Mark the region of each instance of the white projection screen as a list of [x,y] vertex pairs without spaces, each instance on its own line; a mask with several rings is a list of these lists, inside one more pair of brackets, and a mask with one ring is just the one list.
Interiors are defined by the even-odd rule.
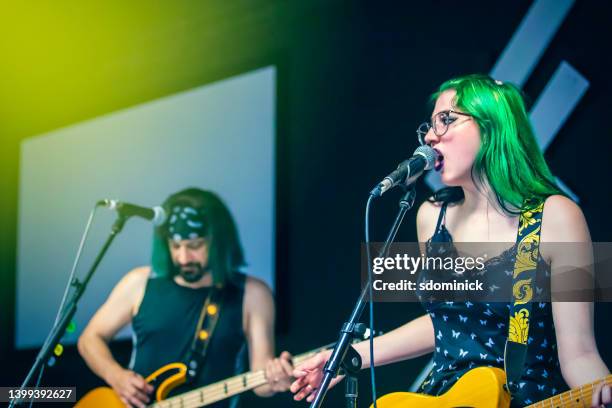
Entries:
[[[275,271],[275,183],[276,71],[274,67],[266,67],[27,139],[21,144],[18,218],[16,318],[16,347],[21,349],[41,346],[53,323],[89,213],[98,199],[111,198],[146,206],[159,205],[171,193],[193,186],[216,192],[229,207],[237,224],[248,265],[244,270],[247,274],[261,278],[273,288]],[[75,317],[76,331],[64,339],[63,344],[73,344],[88,321],[123,275],[134,267],[150,264],[153,225],[145,220],[133,218],[129,220],[101,263],[80,303]],[[98,210],[78,270],[78,276],[83,277],[108,234],[117,214],[103,208]],[[118,337],[130,337],[131,329],[125,328]]]

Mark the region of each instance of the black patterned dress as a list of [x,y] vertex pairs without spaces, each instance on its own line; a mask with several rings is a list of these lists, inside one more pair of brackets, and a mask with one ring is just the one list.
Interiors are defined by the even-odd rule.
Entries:
[[[497,302],[486,303],[458,302],[440,302],[425,300],[427,295],[421,292],[419,296],[424,307],[431,317],[435,333],[435,349],[432,369],[420,387],[419,391],[431,395],[439,395],[445,392],[464,374],[471,369],[480,366],[504,368],[504,347],[507,336],[511,303]],[[532,316],[529,329],[528,348],[523,374],[519,381],[510,385],[514,389],[511,407],[522,407],[550,397],[568,389],[561,376],[551,307],[551,303],[533,303],[532,308]],[[487,260],[484,271],[485,282],[484,287],[491,291],[511,287],[515,258],[515,247],[511,247],[498,256]],[[435,233],[428,243],[428,256],[431,249],[431,243],[447,242],[450,251],[454,250],[451,236],[444,224],[446,203],[441,209]],[[540,290],[550,282],[550,266],[539,256],[536,277],[536,290]],[[418,280],[425,280],[429,278],[427,271],[423,271]],[[536,217],[542,217],[541,211]]]

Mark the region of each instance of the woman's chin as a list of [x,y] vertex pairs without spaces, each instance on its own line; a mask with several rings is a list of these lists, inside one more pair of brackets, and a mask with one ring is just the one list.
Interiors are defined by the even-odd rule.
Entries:
[[452,172],[450,172],[444,168],[443,168],[439,171],[440,177],[440,179],[445,185],[450,186],[454,186],[456,181],[452,174]]
[[452,187],[461,186],[465,184],[465,182],[464,177],[459,177],[451,171],[449,171],[443,168],[440,172],[440,178],[443,184],[447,186]]

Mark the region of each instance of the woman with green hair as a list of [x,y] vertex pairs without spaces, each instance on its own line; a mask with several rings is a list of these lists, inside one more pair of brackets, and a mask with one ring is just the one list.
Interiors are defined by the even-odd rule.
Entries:
[[[591,244],[589,230],[580,208],[560,191],[543,157],[529,121],[522,95],[514,85],[497,81],[485,75],[470,75],[446,81],[432,97],[434,107],[431,119],[417,129],[419,143],[431,146],[437,154],[434,167],[447,187],[422,204],[417,213],[417,233],[419,241],[429,255],[436,243],[471,242],[485,243],[516,242],[515,246],[486,261],[484,275],[490,283],[489,292],[499,288],[519,288],[514,297],[503,302],[448,302],[426,300],[425,293],[417,291],[426,314],[374,340],[375,365],[385,365],[434,352],[433,367],[419,388],[420,393],[440,395],[448,391],[459,378],[475,367],[484,366],[503,368],[513,365],[518,374],[510,376],[511,407],[523,406],[547,399],[563,391],[600,379],[610,373],[597,350],[593,329],[593,307],[591,302],[528,302],[519,296],[529,296],[554,282],[556,266],[577,264],[572,251],[563,251],[559,244],[540,247],[540,243],[566,242]],[[312,401],[322,378],[322,368],[331,353],[324,351],[295,368],[296,379],[291,388],[296,400]],[[601,384],[593,388],[591,404],[595,406],[612,403],[611,387]],[[365,342],[354,346],[362,358],[364,368],[370,365],[369,345]],[[525,250],[533,264],[526,268],[518,268],[521,252]],[[525,272],[532,273],[528,288],[515,277]],[[524,360],[511,343],[526,347]],[[503,353],[507,338],[510,355],[507,362]],[[431,277],[424,269],[419,276],[420,281]],[[512,330],[527,324],[528,331]]]

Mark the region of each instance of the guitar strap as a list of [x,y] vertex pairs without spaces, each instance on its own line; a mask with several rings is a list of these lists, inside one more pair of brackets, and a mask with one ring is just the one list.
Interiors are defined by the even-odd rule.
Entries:
[[517,383],[523,372],[529,336],[529,326],[532,309],[533,287],[535,280],[538,261],[542,215],[544,203],[542,202],[538,205],[529,209],[528,201],[525,201],[524,206],[519,218],[519,226],[516,245],[516,258],[514,266],[512,290],[513,300],[510,311],[508,330],[508,337],[506,341],[504,353],[504,367],[506,374],[506,386],[509,392],[513,393],[517,388]]
[[195,332],[193,341],[186,360],[187,368],[187,383],[193,381],[198,375],[204,363],[209,344],[213,336],[219,317],[223,303],[225,292],[222,287],[213,286],[204,303]]

